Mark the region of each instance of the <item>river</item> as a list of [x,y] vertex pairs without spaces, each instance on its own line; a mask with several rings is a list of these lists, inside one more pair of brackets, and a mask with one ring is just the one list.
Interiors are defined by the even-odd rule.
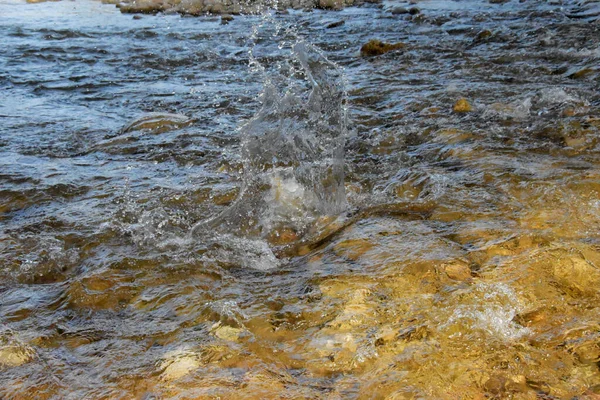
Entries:
[[[116,6],[91,0],[28,3],[18,0],[0,0],[0,369],[0,399],[263,399],[267,398],[314,399],[598,399],[600,389],[600,5],[593,1],[387,1],[332,11],[314,9],[234,16],[230,22],[218,15],[124,14]],[[393,45],[375,56],[360,48],[373,38]]]

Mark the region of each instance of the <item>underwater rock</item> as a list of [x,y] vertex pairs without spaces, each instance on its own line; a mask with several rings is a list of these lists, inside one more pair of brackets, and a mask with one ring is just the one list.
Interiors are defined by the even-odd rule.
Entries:
[[366,56],[375,56],[384,54],[391,51],[401,49],[405,47],[405,43],[397,43],[393,44],[382,42],[376,39],[373,39],[361,47],[361,55]]
[[335,28],[341,26],[342,26],[346,23],[345,22],[344,20],[339,20],[341,21],[336,21],[331,23],[327,25],[326,24],[326,29],[330,29]]
[[483,30],[478,33],[476,37],[476,40],[480,41],[485,40],[492,36],[492,32],[489,30]]
[[600,270],[585,259],[575,254],[571,257],[558,257],[553,266],[552,272],[559,285],[572,292],[590,295],[597,295],[600,284]]
[[6,368],[18,367],[33,360],[35,356],[35,351],[29,346],[23,343],[18,339],[13,331],[9,330],[8,331],[0,332],[0,371]]
[[584,78],[589,75],[590,75],[597,71],[593,68],[587,67],[572,73],[571,74],[567,76],[572,79],[580,79]]
[[471,270],[467,264],[459,262],[454,262],[456,263],[451,263],[443,265],[443,269],[447,276],[451,279],[461,281],[467,281],[471,279]]
[[277,246],[281,246],[293,243],[298,241],[299,237],[298,233],[294,231],[294,230],[290,228],[283,227],[272,231],[267,239],[270,244]]
[[228,325],[223,325],[219,322],[214,325],[211,329],[215,337],[224,340],[234,342],[238,341],[240,337],[244,330],[238,328],[232,327]]
[[193,353],[181,350],[177,350],[167,353],[164,357],[164,361],[162,362],[160,368],[164,370],[160,376],[163,381],[175,381],[189,374],[200,367],[201,367],[201,363],[198,357]]
[[397,15],[408,14],[409,12],[409,10],[404,7],[398,6],[394,7],[390,11],[392,15]]
[[0,370],[6,368],[17,367],[29,362],[32,360],[32,352],[25,348],[21,346],[17,345],[9,345],[0,347]]
[[136,131],[145,131],[156,134],[162,133],[182,128],[193,124],[196,120],[181,114],[161,113],[149,113],[131,122],[122,129],[120,133],[126,133]]
[[465,113],[470,112],[472,111],[472,107],[470,103],[464,98],[460,98],[462,99],[457,100],[453,107],[453,111],[456,113]]
[[225,24],[229,23],[229,22],[234,20],[234,17],[228,14],[223,14],[221,18],[221,24]]

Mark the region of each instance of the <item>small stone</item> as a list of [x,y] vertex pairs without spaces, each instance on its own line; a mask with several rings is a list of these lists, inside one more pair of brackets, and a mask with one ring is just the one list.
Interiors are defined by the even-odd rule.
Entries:
[[413,15],[420,14],[420,9],[416,7],[413,7],[408,10],[409,14]]
[[472,107],[470,103],[464,98],[461,98],[454,104],[453,111],[457,113],[465,113],[470,112],[472,111]]
[[409,12],[409,10],[403,7],[397,6],[391,9],[391,14],[393,15],[397,15],[408,14]]
[[480,31],[477,35],[477,40],[483,40],[487,39],[492,36],[492,32],[489,30],[482,30],[484,31]]
[[361,47],[361,55],[366,56],[372,56],[381,55],[391,51],[401,49],[406,46],[402,43],[398,43],[392,44],[379,41],[381,40],[373,39]]
[[14,345],[7,345],[9,346],[0,347],[0,371],[4,367],[17,367],[31,361],[32,357],[32,353],[28,351],[20,346]]
[[318,3],[318,7],[323,9],[334,10],[341,10],[343,7],[343,0],[319,0]]
[[565,288],[575,293],[593,295],[597,295],[600,284],[600,271],[586,260],[578,256],[568,258],[566,257],[560,257],[554,262],[553,271],[554,276],[558,283]]
[[224,25],[229,23],[229,22],[234,20],[234,17],[228,14],[225,14],[221,16],[221,24],[223,24]]
[[127,133],[137,131],[142,131],[157,134],[183,128],[189,126],[197,121],[182,114],[160,113],[149,113],[133,121],[124,127],[121,131],[121,133]]
[[326,29],[330,29],[335,28],[341,26],[343,26],[345,23],[344,19],[339,21],[333,22],[327,25],[326,28]]
[[543,322],[547,319],[546,311],[542,308],[543,309],[538,309],[531,311],[518,314],[515,316],[514,321],[520,325],[526,327],[530,327]]
[[596,71],[592,68],[587,67],[585,68],[580,70],[569,75],[568,77],[572,79],[580,79],[585,77],[595,72]]
[[226,325],[219,325],[219,324],[213,332],[216,337],[220,339],[229,341],[234,342],[238,341],[243,331],[242,329],[236,328]]
[[463,281],[467,281],[471,279],[471,271],[468,265],[464,263],[460,263],[456,262],[458,263],[447,264],[443,266],[444,271],[449,278],[454,280]]
[[181,378],[187,375],[201,366],[199,359],[193,354],[180,351],[174,351],[165,355],[165,361],[161,364],[161,368],[164,369],[161,375],[161,379],[165,381],[173,381]]
[[134,15],[132,19],[134,20],[138,20],[142,19],[142,16],[138,15]]

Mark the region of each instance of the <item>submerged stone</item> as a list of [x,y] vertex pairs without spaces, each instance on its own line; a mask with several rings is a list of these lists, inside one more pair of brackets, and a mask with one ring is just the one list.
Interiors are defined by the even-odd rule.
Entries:
[[471,279],[471,270],[466,263],[457,262],[443,265],[443,269],[447,276],[451,279],[461,281],[467,281]]
[[161,375],[161,379],[165,381],[175,381],[189,374],[200,367],[201,363],[198,357],[192,353],[178,350],[165,354],[164,360],[161,365],[161,369],[164,369]]
[[581,79],[597,71],[593,68],[587,67],[570,74],[568,77],[572,79]]
[[341,21],[336,21],[331,23],[327,25],[326,26],[327,29],[330,29],[335,28],[341,26],[342,26],[346,23],[345,22],[344,20],[339,20]]
[[396,15],[407,14],[409,13],[409,10],[404,7],[398,6],[394,7],[390,10],[390,11],[392,15]]
[[233,327],[229,325],[225,325],[220,322],[216,322],[211,328],[211,331],[215,337],[224,340],[232,342],[238,341],[240,337],[244,332],[244,330],[239,328]]
[[179,129],[190,125],[194,123],[195,119],[189,117],[181,114],[163,113],[149,113],[131,122],[122,129],[120,133],[126,133],[136,131],[145,131],[157,134]]
[[31,361],[33,355],[31,351],[18,345],[8,345],[6,346],[0,347],[0,371],[4,368],[18,367]]
[[462,99],[457,100],[453,107],[453,111],[456,113],[465,113],[470,112],[472,111],[472,107],[470,103],[464,98],[460,98]]
[[394,43],[396,44],[386,43],[376,39],[373,39],[361,47],[361,55],[366,56],[375,56],[384,54],[391,51],[401,49],[405,47],[405,43]]
[[590,295],[598,295],[600,286],[600,270],[585,259],[577,255],[570,257],[559,257],[554,263],[552,271],[558,283],[566,289],[578,293]]

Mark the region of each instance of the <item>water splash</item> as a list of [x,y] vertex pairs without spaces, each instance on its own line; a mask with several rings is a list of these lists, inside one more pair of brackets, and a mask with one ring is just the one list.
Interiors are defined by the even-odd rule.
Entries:
[[[319,218],[340,214],[347,207],[344,185],[344,147],[347,125],[345,102],[346,95],[342,71],[336,64],[328,60],[319,49],[303,40],[299,39],[293,30],[288,29],[279,43],[279,48],[290,47],[289,56],[268,68],[250,52],[251,67],[263,75],[264,89],[261,95],[261,108],[252,118],[240,127],[242,157],[244,168],[243,186],[238,197],[231,207],[213,219],[202,221],[192,228],[192,235],[199,236],[219,234],[266,240],[271,244],[288,244],[302,237]],[[276,25],[276,36],[282,28]],[[256,28],[253,37],[258,35]],[[273,18],[267,14],[266,19]]]

